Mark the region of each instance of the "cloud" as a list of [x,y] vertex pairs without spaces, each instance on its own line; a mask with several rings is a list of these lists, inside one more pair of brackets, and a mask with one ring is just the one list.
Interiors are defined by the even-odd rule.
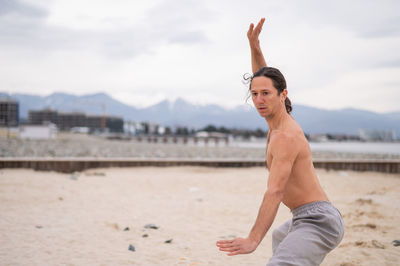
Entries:
[[[261,38],[262,47],[269,65],[280,68],[287,79],[292,100],[311,105],[318,103],[313,97],[321,87],[326,95],[336,95],[340,88],[353,88],[353,92],[360,90],[357,83],[363,83],[363,102],[359,103],[357,94],[349,94],[347,103],[337,98],[333,105],[327,101],[325,105],[333,108],[351,105],[384,110],[397,108],[398,104],[388,100],[395,99],[399,94],[393,84],[398,84],[398,80],[391,77],[400,64],[397,52],[400,42],[398,17],[399,1],[320,1],[314,0],[273,2],[262,0],[253,0],[248,3],[238,1],[152,0],[148,1],[108,0],[85,1],[73,0],[38,0],[10,1],[0,0],[0,69],[1,75],[0,88],[23,92],[46,93],[61,91],[72,93],[92,93],[100,91],[115,95],[125,102],[146,105],[164,98],[183,97],[188,100],[232,106],[243,103],[248,89],[241,82],[242,74],[251,70],[248,44],[246,34],[249,23],[256,22],[262,15],[267,18]],[[382,104],[373,101],[377,96],[373,91],[375,86],[385,85],[383,81],[390,82],[390,90],[395,95]],[[364,83],[372,75],[376,76],[369,83]]]
[[368,0],[359,0],[349,1],[343,0],[329,1],[307,0],[305,1],[294,1],[286,2],[286,11],[291,13],[291,17],[299,23],[307,23],[312,27],[337,27],[345,31],[350,31],[360,38],[386,38],[400,35],[400,17],[398,11],[400,8],[400,2],[395,0],[384,0],[380,1]]
[[376,68],[400,68],[400,59],[391,59],[393,60],[388,60],[377,63],[373,66]]
[[333,82],[321,87],[313,87],[308,90],[301,93],[297,94],[295,98],[298,103],[302,103],[313,102],[313,106],[324,108],[334,109],[348,107],[367,109],[378,112],[386,112],[398,110],[398,104],[400,97],[398,90],[400,83],[400,76],[398,75],[400,68],[389,68],[387,69],[381,68],[379,69],[357,70],[350,72]]
[[203,32],[199,31],[192,31],[190,32],[183,32],[169,38],[169,41],[173,43],[188,44],[192,44],[196,43],[207,42],[208,40],[206,36]]
[[17,14],[29,17],[33,17],[40,18],[44,17],[48,15],[48,13],[45,9],[17,0],[0,0],[0,16],[2,16],[10,14]]
[[[165,2],[150,10],[145,18],[134,25],[122,25],[115,18],[116,22],[113,26],[113,18],[107,21],[111,26],[104,29],[75,29],[49,24],[45,19],[48,14],[46,10],[27,3],[2,0],[2,8],[0,14],[0,46],[6,46],[34,52],[40,57],[52,51],[83,51],[97,53],[111,59],[128,59],[144,53],[148,53],[165,44],[172,43],[187,45],[207,42],[206,35],[197,24],[199,20],[204,19],[204,15],[195,16],[185,15],[190,13],[188,8],[195,6],[201,10],[201,5],[194,1],[185,1],[184,6],[175,1],[171,7]],[[166,8],[179,9],[179,15]]]

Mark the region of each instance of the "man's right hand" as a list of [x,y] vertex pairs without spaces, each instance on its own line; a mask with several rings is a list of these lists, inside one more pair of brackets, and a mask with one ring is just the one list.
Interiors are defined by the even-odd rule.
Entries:
[[263,24],[264,24],[265,18],[261,18],[256,27],[254,29],[254,25],[255,24],[251,23],[248,31],[247,34],[248,39],[250,44],[250,48],[252,49],[256,49],[260,48],[259,41],[259,36],[261,32]]
[[262,29],[263,23],[264,25],[265,18],[261,18],[256,27],[255,28],[253,23],[251,23],[247,34],[251,50],[251,56],[252,70],[254,74],[257,71],[261,68],[267,66],[265,59],[261,50],[259,39],[259,36]]

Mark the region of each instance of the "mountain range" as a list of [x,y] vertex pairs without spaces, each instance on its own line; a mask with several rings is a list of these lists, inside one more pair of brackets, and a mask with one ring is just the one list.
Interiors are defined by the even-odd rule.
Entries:
[[[83,112],[89,114],[101,114],[103,104],[107,115],[118,116],[127,121],[145,121],[157,123],[167,126],[186,126],[192,128],[200,128],[210,124],[218,126],[254,129],[259,128],[268,129],[266,122],[250,104],[243,103],[243,105],[228,109],[214,104],[202,105],[196,105],[178,97],[175,101],[165,100],[146,108],[140,108],[122,103],[108,95],[103,93],[91,94],[80,96],[62,93],[56,93],[46,96],[42,96],[16,93],[12,94],[0,93],[0,98],[11,98],[19,102],[19,114],[21,119],[27,119],[29,110],[40,110],[46,108],[67,112]],[[359,129],[395,130],[397,136],[400,136],[400,112],[380,113],[350,108],[337,110],[330,110],[294,104],[292,115],[301,126],[305,132],[311,134],[327,133],[338,134],[359,135]]]

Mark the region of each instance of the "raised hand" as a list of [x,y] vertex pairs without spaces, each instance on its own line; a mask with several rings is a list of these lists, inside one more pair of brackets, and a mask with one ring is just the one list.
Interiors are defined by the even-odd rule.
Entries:
[[261,18],[256,27],[255,28],[253,23],[251,23],[247,34],[251,50],[251,57],[252,69],[253,73],[257,72],[260,68],[268,66],[267,65],[261,49],[259,40],[259,36],[261,32],[263,24],[264,24],[265,18]]
[[259,36],[261,32],[263,24],[264,24],[265,20],[265,18],[261,18],[256,27],[254,29],[254,24],[252,23],[250,24],[249,29],[247,33],[247,35],[250,45],[251,48],[259,48]]

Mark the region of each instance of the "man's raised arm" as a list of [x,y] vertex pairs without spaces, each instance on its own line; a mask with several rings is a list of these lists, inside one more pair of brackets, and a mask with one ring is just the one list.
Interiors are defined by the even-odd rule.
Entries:
[[262,18],[258,23],[256,27],[255,28],[253,23],[251,23],[249,29],[247,33],[247,37],[248,37],[251,50],[251,54],[252,70],[253,73],[257,72],[260,68],[267,66],[266,62],[262,53],[259,41],[259,35],[262,29],[263,24],[266,18]]

